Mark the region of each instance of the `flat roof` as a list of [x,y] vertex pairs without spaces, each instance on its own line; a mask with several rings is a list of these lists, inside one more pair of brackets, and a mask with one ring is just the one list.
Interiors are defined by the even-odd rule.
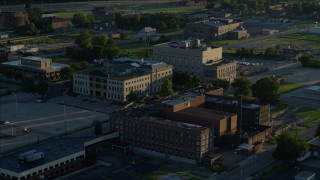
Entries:
[[227,117],[232,116],[236,116],[236,114],[227,112],[219,111],[205,108],[201,107],[190,107],[183,109],[174,113],[178,114],[187,115],[191,117],[195,117],[196,116],[202,118],[208,118],[214,121],[219,121],[224,119]]
[[48,58],[37,56],[29,56],[25,57],[22,57],[22,59],[30,60],[37,61],[41,61],[50,60],[52,59]]
[[[19,173],[26,171],[51,162],[56,160],[76,153],[84,150],[84,143],[96,137],[84,137],[78,138],[74,137],[70,138],[61,138],[30,147],[26,148],[27,149],[17,151],[13,153],[0,157],[0,164],[3,166],[0,168],[4,169]],[[28,162],[18,161],[19,154],[32,150],[36,150],[38,152],[44,152],[44,158],[40,160],[32,162]]]
[[320,146],[320,136],[318,136],[308,142],[308,144],[315,145],[316,146]]
[[313,176],[315,176],[315,173],[307,171],[301,171],[300,173],[296,175],[296,177],[305,178],[307,179]]
[[10,61],[2,63],[2,64],[7,65],[19,67],[25,67],[33,69],[44,70],[51,70],[60,69],[65,67],[69,67],[69,65],[60,63],[55,63],[53,62],[51,66],[46,68],[39,68],[31,66],[26,66],[21,64],[21,60],[17,60],[13,61]]

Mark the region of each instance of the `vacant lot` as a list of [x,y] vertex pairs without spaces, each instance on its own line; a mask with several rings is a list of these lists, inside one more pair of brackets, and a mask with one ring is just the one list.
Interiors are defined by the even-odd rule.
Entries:
[[312,127],[320,123],[320,109],[310,108],[302,108],[300,109],[293,114],[305,117],[305,121],[304,119],[303,121],[298,123],[300,126],[307,127]]

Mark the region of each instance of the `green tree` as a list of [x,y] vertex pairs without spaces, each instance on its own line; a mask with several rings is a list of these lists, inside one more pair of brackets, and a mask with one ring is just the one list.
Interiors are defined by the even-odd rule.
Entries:
[[86,15],[83,13],[77,13],[73,15],[72,23],[76,26],[74,27],[86,27],[93,23],[95,22],[93,21],[95,21],[93,16],[91,15]]
[[65,67],[61,69],[60,72],[61,75],[63,79],[68,79],[72,78],[73,74],[73,73],[75,70],[73,68],[69,67]]
[[216,79],[212,81],[212,85],[214,86],[223,88],[225,92],[229,87],[229,81],[222,79]]
[[31,24],[27,24],[24,29],[25,34],[29,36],[32,35],[34,35],[38,34],[39,30],[37,28],[34,23],[29,23]]
[[40,81],[37,86],[37,92],[42,96],[40,97],[44,97],[48,89],[48,85],[47,82],[43,81]]
[[194,87],[196,87],[200,86],[201,79],[200,78],[198,75],[194,75],[196,76],[193,76],[192,80]]
[[25,89],[27,91],[33,91],[35,90],[35,86],[34,79],[33,75],[29,74],[24,74],[21,79],[21,84]]
[[138,97],[135,92],[131,91],[130,92],[127,96],[126,98],[128,102],[135,102],[138,98]]
[[235,97],[242,96],[246,96],[250,95],[251,85],[251,81],[248,79],[244,77],[238,77],[240,78],[236,78],[232,84],[232,85],[234,89],[234,95]]
[[94,130],[96,135],[101,135],[102,133],[102,123],[100,121],[96,121],[94,124]]
[[169,79],[165,78],[162,82],[161,90],[160,91],[160,95],[164,97],[166,96],[170,96],[173,95],[172,83]]
[[252,90],[253,96],[257,98],[259,101],[259,102],[264,104],[271,103],[276,103],[279,101],[280,95],[279,90],[279,86],[276,81],[274,81],[271,77],[267,77],[259,80],[254,84],[253,83]]
[[185,80],[185,85],[188,87],[192,87],[193,81],[193,79],[191,75],[187,74],[186,73]]
[[80,31],[80,33],[76,40],[75,41],[76,44],[81,48],[87,49],[91,49],[92,47],[92,36],[89,31]]
[[273,155],[276,159],[287,160],[296,160],[296,158],[300,157],[306,153],[308,151],[309,147],[305,140],[297,136],[294,136],[287,133],[282,133],[284,134],[279,135],[278,143],[276,148],[274,152],[273,151]]

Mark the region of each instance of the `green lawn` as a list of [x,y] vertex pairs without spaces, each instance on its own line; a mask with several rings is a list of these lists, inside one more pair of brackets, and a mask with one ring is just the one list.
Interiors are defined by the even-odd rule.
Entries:
[[253,174],[254,175],[258,175],[256,176],[260,178],[258,179],[266,179],[277,172],[283,169],[288,167],[289,166],[291,165],[288,162],[284,161],[277,161],[268,166],[263,169],[263,170]]
[[290,107],[290,105],[286,104],[279,103],[278,105],[277,103],[275,107],[271,109],[270,114],[272,116]]
[[281,94],[294,90],[300,88],[304,86],[303,84],[297,83],[286,82],[282,84],[281,83],[279,90]]
[[[141,58],[146,56],[146,48],[144,42],[138,41],[139,42],[134,42],[126,44],[123,44],[119,45],[119,47],[125,55],[126,56],[133,58]],[[150,43],[149,48],[149,57],[145,59],[147,59],[152,57],[152,46]]]
[[[44,43],[47,44],[51,44],[64,43],[68,42],[67,40],[63,39],[59,39],[52,37],[34,37],[36,38],[31,38],[33,39],[19,41],[19,44],[40,44]],[[17,42],[16,40],[15,42]]]
[[307,50],[316,50],[320,49],[320,36],[318,35],[305,32],[306,33],[295,33],[282,36],[272,39],[268,40],[268,42],[275,43],[281,45],[289,45],[292,49]]
[[[287,133],[292,136],[295,136],[300,133],[305,129],[300,127],[296,127],[298,128],[293,127],[291,128],[290,128],[286,130],[285,130],[281,133]],[[281,134],[278,134],[278,135],[273,137],[268,140],[268,143],[273,145],[277,144],[277,142],[279,138],[279,136],[277,136]]]
[[298,125],[305,127],[312,127],[320,123],[320,109],[312,108],[302,108],[300,109],[293,114],[297,115],[302,116],[306,118],[306,119],[301,122],[298,123]]

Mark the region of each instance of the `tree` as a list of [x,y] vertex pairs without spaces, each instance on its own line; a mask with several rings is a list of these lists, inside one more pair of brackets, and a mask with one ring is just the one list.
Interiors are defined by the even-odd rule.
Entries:
[[35,89],[34,79],[33,75],[29,74],[24,74],[21,79],[21,85],[28,91],[34,91]]
[[248,96],[250,94],[251,86],[251,81],[248,79],[244,77],[239,77],[241,78],[236,78],[232,84],[232,85],[234,89],[234,95],[235,97],[242,96]]
[[29,36],[32,35],[34,35],[38,34],[39,30],[37,28],[34,23],[29,23],[31,24],[27,24],[24,29],[25,34]]
[[320,124],[318,124],[316,132],[314,136],[316,136],[314,137],[320,136]]
[[95,22],[93,21],[95,21],[93,16],[91,15],[86,15],[83,13],[77,13],[73,15],[72,23],[76,26],[74,27],[86,27],[93,23]]
[[224,89],[224,91],[228,89],[229,85],[229,81],[222,79],[216,79],[212,81],[212,85],[218,87],[220,87]]
[[72,77],[74,70],[70,67],[65,67],[61,69],[60,72],[61,75],[63,79],[70,79]]
[[191,75],[187,74],[186,73],[185,80],[185,85],[188,87],[192,87],[193,81],[193,79]]
[[92,36],[89,31],[80,31],[80,33],[76,40],[75,41],[76,44],[81,48],[87,49],[91,49],[92,47]]
[[192,80],[194,87],[196,87],[200,86],[201,79],[200,78],[198,75],[194,75],[196,76],[193,76]]
[[46,93],[48,89],[48,84],[44,81],[40,81],[37,86],[37,92],[42,96],[40,97],[44,97],[44,96]]
[[282,133],[284,134],[279,135],[278,144],[274,152],[273,151],[273,155],[276,159],[289,160],[296,160],[296,158],[300,157],[306,153],[308,151],[309,147],[305,140],[299,137],[291,135],[287,133]]
[[96,135],[101,135],[102,133],[102,123],[99,121],[95,121],[94,126],[94,130]]
[[271,103],[275,103],[279,101],[280,95],[279,90],[279,86],[276,81],[274,81],[271,77],[267,77],[259,80],[254,84],[253,83],[252,90],[253,96],[257,98],[259,101],[259,102],[264,104]]
[[160,91],[160,95],[166,97],[164,96],[169,96],[173,95],[172,83],[169,79],[165,78],[162,82],[161,90]]
[[130,92],[127,96],[126,98],[128,102],[133,102],[137,100],[138,98],[138,97],[135,92],[131,91]]

